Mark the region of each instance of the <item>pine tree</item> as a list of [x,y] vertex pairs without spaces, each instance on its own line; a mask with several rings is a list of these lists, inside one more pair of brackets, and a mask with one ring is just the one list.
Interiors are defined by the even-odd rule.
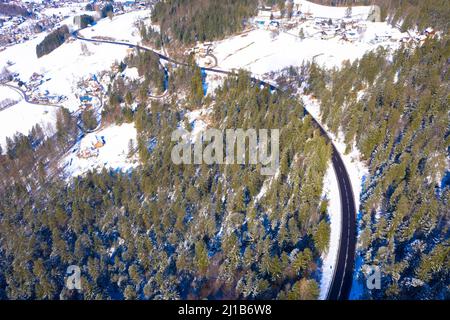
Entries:
[[301,29],[300,27],[299,36],[301,40],[304,40],[306,36],[305,35],[303,27]]
[[201,276],[205,276],[208,269],[209,263],[207,249],[203,241],[202,242],[201,240],[196,242],[195,247],[195,263],[197,270],[198,274]]
[[308,280],[308,279],[303,278],[294,284],[291,290],[287,295],[287,299],[292,300],[316,300],[319,295],[319,287],[316,281],[313,279]]

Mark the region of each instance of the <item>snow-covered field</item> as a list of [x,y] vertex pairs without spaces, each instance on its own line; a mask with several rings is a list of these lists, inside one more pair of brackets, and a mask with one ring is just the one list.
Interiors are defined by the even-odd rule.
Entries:
[[[217,42],[214,53],[218,60],[218,66],[223,69],[244,68],[256,75],[260,76],[271,71],[276,71],[291,66],[300,66],[304,62],[313,60],[318,63],[327,67],[339,67],[344,60],[354,61],[368,51],[375,49],[380,45],[397,47],[399,43],[372,43],[376,35],[387,33],[399,38],[403,35],[396,29],[392,28],[384,22],[372,23],[368,22],[366,31],[360,41],[350,42],[336,38],[323,40],[319,37],[314,37],[302,39],[298,37],[300,27],[295,28],[286,32],[281,31],[277,34],[267,30],[258,29]],[[318,33],[317,29],[305,32]]]
[[[122,124],[121,126],[113,125],[96,132],[87,134],[76,146],[72,148],[67,156],[62,159],[61,164],[64,169],[65,175],[69,177],[81,175],[89,170],[100,169],[104,167],[124,171],[128,170],[137,166],[138,162],[136,156],[129,157],[129,145],[131,139],[134,150],[137,144],[136,139],[136,130],[134,124]],[[79,151],[87,150],[98,155],[88,158],[82,158],[78,156]],[[103,141],[104,145],[96,150],[93,145],[99,141]]]
[[[298,10],[303,11],[301,12],[312,14],[313,16],[337,19],[346,17],[347,9],[346,7],[333,7],[316,4],[305,0],[294,0],[294,5],[298,5]],[[372,6],[352,6],[351,17],[360,17],[366,20],[371,10]]]
[[94,12],[84,10],[87,3],[71,3],[70,6],[54,8],[47,8],[43,9],[41,13],[48,16],[54,15],[61,16],[72,16],[76,14],[88,14],[92,15],[93,13]]
[[56,119],[56,112],[57,108],[50,106],[41,106],[30,104],[24,101],[20,101],[19,103],[7,109],[0,112],[0,145],[4,148],[6,144],[6,137],[12,137],[15,133],[19,132],[25,135],[27,135],[34,125],[39,124],[43,129],[45,133],[49,136],[53,135]]
[[149,24],[151,10],[140,10],[116,16],[113,16],[112,20],[106,18],[99,21],[96,25],[91,28],[87,28],[81,31],[82,35],[87,38],[98,37],[108,37],[120,41],[130,42],[135,44],[141,40],[139,30],[133,26],[137,20],[143,20],[147,24]]
[[136,80],[141,79],[141,78],[138,73],[138,69],[135,67],[128,67],[123,71],[122,75],[131,80]]
[[22,98],[21,94],[13,89],[10,88],[5,86],[0,86],[0,101],[2,101],[6,99],[10,99],[15,101],[19,101],[23,99]]
[[11,137],[16,133],[28,134],[34,125],[39,124],[47,135],[52,135],[54,131],[54,126],[56,119],[56,112],[57,108],[49,106],[42,106],[30,104],[24,101],[19,93],[7,87],[0,86],[0,100],[7,98],[18,101],[18,103],[10,107],[0,111],[0,144],[5,151],[6,138]]

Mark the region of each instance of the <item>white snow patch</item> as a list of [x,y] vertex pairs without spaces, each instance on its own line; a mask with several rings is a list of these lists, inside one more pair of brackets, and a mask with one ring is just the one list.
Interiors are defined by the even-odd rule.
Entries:
[[226,76],[219,74],[211,72],[206,72],[206,78],[205,80],[207,84],[207,94],[209,95],[213,95],[217,88],[219,88],[223,83]]
[[206,130],[207,126],[207,123],[201,118],[210,112],[210,109],[197,109],[199,110],[190,111],[184,115],[189,121],[191,128],[190,133],[191,143],[195,143],[202,133]]
[[0,144],[4,150],[6,146],[6,138],[11,137],[18,132],[27,135],[34,125],[39,124],[47,136],[53,135],[54,131],[54,125],[56,122],[56,112],[57,108],[50,106],[33,105],[22,100],[16,104],[0,112]]
[[[321,5],[317,4],[304,0],[294,0],[294,5],[299,5],[298,10],[304,13],[311,14],[317,17],[324,18],[341,19],[346,17],[347,7],[334,7]],[[351,15],[352,18],[357,18],[366,19],[372,10],[372,6],[352,6]]]
[[[45,82],[39,86],[40,93],[48,90],[50,95],[65,95],[68,99],[62,104],[71,111],[75,111],[79,107],[79,102],[75,95],[78,81],[104,70],[109,70],[114,62],[122,60],[130,50],[125,46],[120,46],[112,44],[101,44],[85,42],[80,40],[69,39],[62,45],[47,55],[37,59],[36,52],[36,47],[47,34],[42,32],[35,39],[9,47],[0,53],[0,68],[6,66],[8,61],[13,64],[7,68],[12,72],[17,72],[22,81],[27,82],[34,72],[44,75]],[[149,10],[131,12],[109,19],[102,19],[94,26],[81,31],[81,35],[86,37],[105,36],[117,38],[135,43],[139,40],[139,35],[133,23],[138,19],[149,16]],[[73,28],[73,17],[69,17],[60,24],[66,24]],[[82,42],[86,47],[89,54],[83,55],[81,47]]]
[[324,198],[328,200],[328,205],[327,212],[330,219],[330,229],[331,229],[329,246],[327,252],[322,255],[323,264],[322,267],[322,275],[320,283],[320,292],[319,299],[324,300],[328,297],[327,296],[335,270],[336,263],[338,255],[341,230],[341,207],[339,189],[337,178],[331,160],[324,178]]
[[131,80],[137,80],[141,78],[138,73],[138,69],[135,67],[127,67],[122,74],[127,78]]
[[112,38],[118,41],[123,41],[133,43],[135,44],[141,40],[139,30],[135,27],[135,23],[140,20],[149,20],[150,16],[151,10],[139,10],[115,16],[111,19],[107,18],[100,20],[97,24],[92,27],[84,29],[81,32],[83,36],[87,38],[98,37],[105,37]]
[[[66,176],[77,176],[93,169],[110,168],[125,171],[137,166],[138,162],[136,156],[129,158],[129,141],[132,140],[135,148],[136,146],[136,130],[134,124],[126,124],[119,125],[113,125],[99,131],[93,133],[89,133],[78,142],[77,146],[71,149],[66,157],[62,161]],[[103,140],[106,144],[98,149],[98,155],[90,158],[82,158],[78,156],[80,151],[93,148],[93,144]]]
[[22,97],[20,93],[8,87],[0,85],[0,101],[7,99],[18,101],[22,100]]

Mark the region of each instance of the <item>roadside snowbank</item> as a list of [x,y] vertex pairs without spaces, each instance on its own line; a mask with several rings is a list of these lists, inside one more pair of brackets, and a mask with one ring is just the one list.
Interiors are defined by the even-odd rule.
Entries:
[[[287,32],[275,32],[259,29],[225,39],[214,43],[215,48],[213,52],[218,61],[218,68],[228,70],[242,68],[248,70],[256,76],[260,76],[271,71],[278,71],[290,66],[300,66],[307,61],[312,61],[329,68],[340,67],[344,60],[353,61],[361,57],[367,52],[375,49],[379,46],[397,48],[401,42],[373,42],[378,34],[388,34],[394,38],[400,38],[404,35],[398,30],[393,28],[385,22],[373,23],[367,22],[367,29],[358,41],[350,42],[338,38],[324,39],[312,34],[319,32],[313,28],[308,29],[308,25],[301,25]],[[301,28],[305,28],[305,33],[312,35],[302,40],[298,35]]]
[[322,275],[320,283],[320,292],[319,299],[324,300],[326,299],[333,277],[338,254],[341,230],[341,207],[339,189],[337,178],[331,160],[324,178],[324,193],[323,197],[328,200],[328,207],[327,212],[330,219],[330,227],[331,231],[330,236],[330,240],[328,250],[322,257],[323,263],[321,271]]
[[327,131],[335,146],[342,158],[351,182],[355,200],[355,205],[357,212],[359,212],[360,200],[362,185],[364,177],[368,175],[368,167],[362,162],[360,153],[356,146],[352,146],[352,151],[346,155],[346,145],[344,142],[344,137],[342,131],[337,136],[331,133],[326,125],[322,124],[320,113],[320,102],[309,96],[303,95],[302,98],[305,107],[308,111],[324,128]]

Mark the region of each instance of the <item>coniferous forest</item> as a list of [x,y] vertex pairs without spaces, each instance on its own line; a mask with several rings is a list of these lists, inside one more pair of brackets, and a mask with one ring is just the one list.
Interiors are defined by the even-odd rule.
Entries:
[[36,54],[38,58],[42,57],[44,55],[48,54],[57,48],[62,45],[69,36],[69,30],[66,24],[49,33],[43,40],[43,41],[36,46]]
[[163,34],[176,41],[186,44],[191,44],[197,41],[211,41],[242,30],[245,26],[246,20],[256,14],[258,1],[254,0],[225,0],[221,1],[205,0],[190,0],[186,1],[176,0],[171,0],[164,2],[158,2],[155,6],[152,16],[152,20],[156,23],[160,24]]
[[[320,122],[330,134],[343,137],[346,155],[357,149],[368,172],[363,181],[357,216],[357,272],[363,274],[368,266],[377,265],[381,271],[381,290],[363,290],[362,299],[450,299],[450,143],[449,6],[445,0],[416,1],[412,0],[376,1],[316,0],[312,2],[336,6],[379,4],[384,18],[403,31],[433,27],[433,36],[400,44],[394,51],[381,47],[339,67],[327,68],[312,61],[275,72],[272,79],[279,90],[255,79],[247,70],[235,70],[234,74],[220,74],[220,85],[204,95],[205,69],[197,65],[194,55],[183,56],[182,63],[161,62],[160,53],[142,50],[144,45],[162,51],[167,43],[172,49],[224,38],[242,31],[261,5],[283,6],[284,1],[228,0],[169,0],[157,2],[152,13],[152,25],[135,22],[142,41],[139,48],[129,43],[127,57],[106,71],[109,83],[105,85],[101,113],[88,108],[77,113],[57,106],[54,135],[37,123],[27,134],[18,133],[6,139],[5,147],[0,149],[0,299],[272,299],[311,300],[319,298],[324,254],[329,251],[331,226],[328,201],[324,194],[324,182],[332,157],[332,144],[323,135],[302,102],[306,96],[320,104]],[[200,110],[209,128],[280,129],[280,167],[273,176],[260,175],[261,164],[174,164],[170,156],[174,145],[170,135],[178,128],[192,129],[187,114]],[[127,157],[136,159],[136,166],[126,171],[109,169],[93,170],[75,177],[64,175],[58,161],[73,150],[76,143],[99,126],[119,125],[132,123],[137,131],[136,144],[130,143]],[[56,49],[70,36],[68,27],[64,25],[48,35],[36,48],[38,58]],[[80,266],[82,291],[70,290],[66,285],[67,267]],[[113,4],[109,3],[101,14],[112,18]],[[124,70],[136,68],[136,77],[125,77]]]
[[[327,203],[321,200],[322,180],[330,155],[330,148],[312,125],[309,116],[303,117],[302,106],[297,101],[254,85],[244,72],[237,78],[229,78],[217,93],[216,103],[212,103],[212,123],[219,128],[232,124],[242,127],[282,128],[280,175],[270,179],[260,175],[257,166],[225,165],[175,166],[170,159],[170,135],[182,116],[175,105],[154,103],[148,108],[140,106],[132,116],[139,133],[139,154],[143,165],[126,175],[104,170],[76,178],[70,183],[56,179],[44,187],[30,190],[18,179],[2,191],[0,230],[3,236],[1,242],[1,297],[13,299],[38,298],[74,298],[64,286],[64,275],[68,265],[84,265],[82,281],[84,299],[144,298],[151,299],[195,298],[260,298],[313,299],[318,297],[318,283],[314,275],[319,255],[327,248],[329,232],[326,211]],[[156,147],[150,152],[145,141],[157,139]],[[269,191],[259,196],[263,186]],[[4,162],[14,161],[12,157]]]
[[324,70],[314,64],[309,66],[309,83],[308,90],[321,100],[322,119],[335,134],[342,129],[349,150],[353,144],[361,151],[363,158],[368,165],[370,173],[362,194],[360,249],[366,264],[378,264],[384,272],[383,283],[384,290],[370,298],[444,299],[449,297],[448,282],[450,275],[449,219],[450,215],[448,174],[446,170],[450,149],[448,60],[450,49],[448,40],[430,40],[415,50],[404,47],[395,52],[390,61],[388,53],[383,50],[372,52],[352,64],[348,63],[339,70]]

